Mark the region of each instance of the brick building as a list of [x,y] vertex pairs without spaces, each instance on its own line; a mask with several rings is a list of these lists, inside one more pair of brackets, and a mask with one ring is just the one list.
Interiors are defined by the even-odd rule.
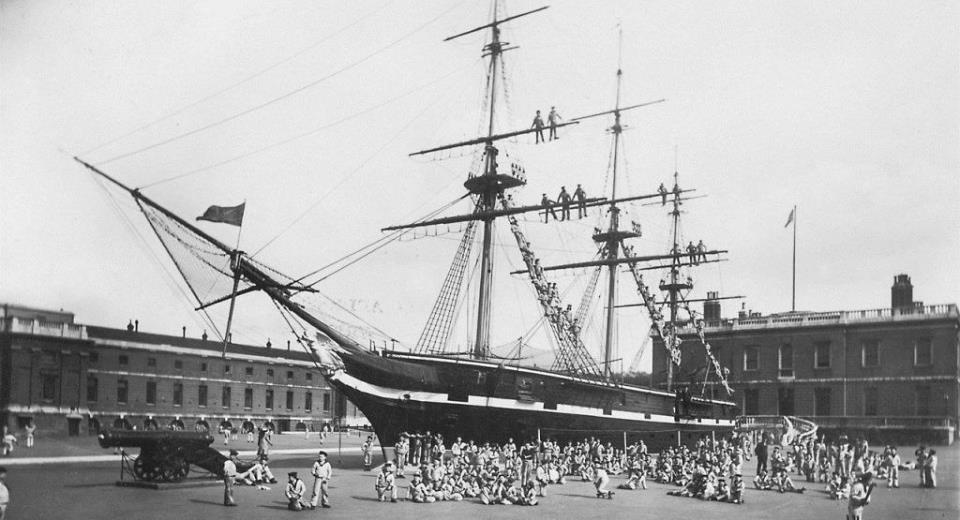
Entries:
[[[741,312],[737,319],[721,319],[719,300],[704,302],[705,332],[719,362],[730,370],[728,380],[744,415],[793,415],[811,418],[825,428],[863,429],[892,435],[898,429],[911,434],[937,432],[936,439],[953,439],[960,408],[960,316],[956,304],[928,305],[913,301],[912,288],[908,275],[898,275],[893,282],[891,307],[881,309],[826,312],[791,312],[764,316],[757,313]],[[698,394],[704,380],[706,360],[702,346],[689,329],[683,329],[682,366],[674,371],[673,384],[690,385]],[[658,341],[652,358],[655,385],[666,388],[668,353]],[[715,383],[716,377],[707,377],[707,393],[722,391]]]
[[0,423],[17,432],[32,419],[41,431],[77,435],[94,433],[99,426],[136,428],[217,428],[223,424],[241,429],[270,422],[280,431],[301,430],[309,426],[314,432],[327,423],[365,424],[362,414],[324,381],[307,354],[294,345],[294,349],[231,345],[226,359],[221,356],[222,344],[217,341],[147,333],[138,331],[76,324],[72,313],[48,311],[13,305],[2,305],[0,314]]

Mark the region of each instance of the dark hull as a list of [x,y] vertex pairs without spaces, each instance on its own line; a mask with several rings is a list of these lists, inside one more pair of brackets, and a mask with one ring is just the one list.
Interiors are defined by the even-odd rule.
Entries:
[[594,437],[617,442],[643,440],[652,448],[673,444],[679,439],[686,442],[711,433],[721,434],[732,431],[737,410],[731,402],[695,399],[689,406],[690,416],[678,420],[674,415],[674,395],[652,389],[580,380],[548,371],[511,367],[484,362],[397,353],[378,355],[362,351],[338,352],[344,367],[328,375],[328,380],[365,414],[383,444],[389,446],[397,440],[401,432],[440,432],[449,440],[457,437],[484,442],[503,442],[510,438],[519,441],[540,437],[564,441]]

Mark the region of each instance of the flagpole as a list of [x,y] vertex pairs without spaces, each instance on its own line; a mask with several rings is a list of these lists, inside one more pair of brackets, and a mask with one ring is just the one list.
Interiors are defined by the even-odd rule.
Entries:
[[[241,239],[242,229],[242,222],[243,224],[242,218],[241,220],[238,227],[238,233],[237,237],[235,250],[239,251],[240,237]],[[243,206],[245,207],[246,200],[245,199],[242,205]]]
[[797,225],[797,206],[795,205],[793,209],[793,246],[792,269],[792,303],[791,310],[795,312],[796,308],[795,304],[796,298],[796,247]]
[[[240,277],[240,265],[242,253],[239,247],[242,230],[242,217],[239,224],[235,249],[231,255],[231,266],[234,271],[234,276],[228,315],[222,351],[222,358],[226,360],[226,355],[228,344],[232,342],[231,333],[231,328],[234,312],[236,297],[239,285]],[[246,199],[242,206],[245,207]]]

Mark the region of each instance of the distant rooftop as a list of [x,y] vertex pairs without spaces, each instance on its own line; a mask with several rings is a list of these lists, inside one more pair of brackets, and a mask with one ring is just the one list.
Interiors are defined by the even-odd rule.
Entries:
[[[80,340],[107,342],[124,342],[143,345],[165,345],[202,351],[214,355],[221,355],[223,342],[213,338],[206,340],[202,339],[88,325],[75,324],[73,313],[38,309],[24,306],[2,304],[0,308],[0,332],[6,332],[51,337],[59,337]],[[264,346],[247,345],[231,343],[228,348],[228,354],[237,354],[276,358],[286,360],[310,361],[310,357],[299,344],[295,345],[288,351],[285,345],[275,345],[269,349]]]
[[[706,323],[704,328],[713,332],[724,331],[787,328],[855,324],[950,319],[960,319],[960,313],[956,304],[940,304],[938,305],[916,305],[912,307],[822,312],[790,312],[759,316],[755,315]],[[680,332],[685,334],[694,332],[693,328],[687,327]]]

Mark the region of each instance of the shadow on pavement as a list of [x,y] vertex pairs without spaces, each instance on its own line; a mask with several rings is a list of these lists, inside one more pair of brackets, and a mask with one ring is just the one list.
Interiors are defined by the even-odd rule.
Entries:
[[225,507],[222,502],[218,501],[209,500],[193,499],[189,499],[191,502],[199,504],[214,505],[220,507]]

